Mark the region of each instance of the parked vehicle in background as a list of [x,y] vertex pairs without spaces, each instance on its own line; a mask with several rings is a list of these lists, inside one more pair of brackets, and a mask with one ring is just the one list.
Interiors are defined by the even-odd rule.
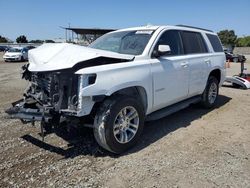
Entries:
[[226,56],[226,60],[232,62],[237,62],[235,63],[240,62],[245,62],[246,60],[245,56],[244,55],[234,54],[232,52],[224,51]]
[[71,44],[45,44],[29,52],[29,63],[23,67],[23,77],[30,82],[30,88],[25,91],[24,98],[14,103],[12,108],[6,111],[11,117],[20,119],[25,122],[41,121],[41,130],[50,130],[61,125],[63,121],[70,126],[87,126],[93,128],[95,138],[99,145],[109,151],[116,153],[124,152],[133,146],[139,139],[143,130],[144,122],[159,119],[186,107],[191,104],[200,102],[206,108],[211,108],[216,104],[219,88],[225,80],[225,55],[220,41],[216,33],[203,29],[185,26],[147,26],[145,27],[129,28],[108,33],[99,38],[88,47]]
[[27,61],[28,59],[28,48],[22,47],[13,47],[9,49],[8,50],[3,56],[4,61]]
[[27,46],[25,47],[29,50],[36,48],[37,47],[33,46],[29,45],[31,46]]
[[238,62],[245,62],[247,60],[245,56],[243,55],[239,55],[238,60]]
[[0,52],[4,52],[8,50],[10,48],[7,46],[0,46]]

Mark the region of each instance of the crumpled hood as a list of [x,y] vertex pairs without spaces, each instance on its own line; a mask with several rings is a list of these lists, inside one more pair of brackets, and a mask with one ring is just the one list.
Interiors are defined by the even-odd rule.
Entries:
[[[37,48],[33,49],[28,52],[29,60],[29,65],[28,70],[34,72],[49,71],[65,69],[71,68],[80,62],[83,63],[86,61],[97,58],[102,57],[117,59],[124,60],[131,60],[135,57],[132,55],[125,55],[113,52],[95,49],[90,48],[72,44],[64,43],[60,43],[56,44],[44,44]],[[94,63],[93,66],[97,66]]]

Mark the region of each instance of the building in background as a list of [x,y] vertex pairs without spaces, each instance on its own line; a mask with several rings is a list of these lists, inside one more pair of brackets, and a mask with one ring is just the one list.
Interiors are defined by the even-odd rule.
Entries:
[[89,28],[73,28],[69,27],[67,28],[63,27],[61,28],[65,29],[65,38],[66,42],[79,44],[82,45],[86,46],[93,42],[95,40],[99,37],[109,32],[114,31],[114,29],[107,29]]

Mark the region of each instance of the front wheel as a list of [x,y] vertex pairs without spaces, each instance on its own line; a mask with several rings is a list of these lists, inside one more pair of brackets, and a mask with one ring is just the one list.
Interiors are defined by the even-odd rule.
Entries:
[[115,153],[119,154],[124,152],[133,146],[138,141],[140,136],[143,129],[144,121],[144,111],[142,106],[140,102],[133,97],[125,96],[114,96],[104,101],[96,115],[94,123],[94,135],[96,140],[100,146],[109,151]]
[[215,104],[218,96],[219,88],[219,84],[217,78],[213,77],[215,76],[210,76],[208,79],[206,87],[202,95],[202,99],[201,104],[206,108],[212,108]]

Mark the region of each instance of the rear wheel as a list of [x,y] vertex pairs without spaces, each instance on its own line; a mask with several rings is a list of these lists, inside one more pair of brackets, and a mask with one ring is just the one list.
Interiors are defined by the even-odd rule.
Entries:
[[115,96],[104,101],[96,115],[94,125],[94,135],[96,140],[100,146],[109,151],[115,153],[122,153],[130,148],[135,145],[139,138],[143,129],[144,121],[144,111],[142,105],[134,98],[127,96]]
[[215,76],[210,76],[208,79],[207,85],[202,95],[202,99],[201,104],[206,108],[211,108],[215,105],[218,95],[219,90],[219,86],[217,78],[213,77]]

